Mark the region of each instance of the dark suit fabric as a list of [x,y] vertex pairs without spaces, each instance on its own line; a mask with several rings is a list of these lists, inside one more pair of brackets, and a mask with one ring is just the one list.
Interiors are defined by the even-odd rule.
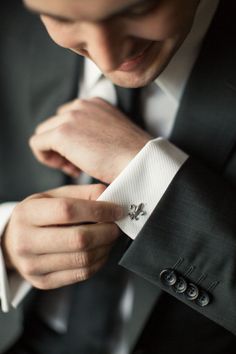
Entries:
[[[236,28],[232,13],[235,9],[235,3],[231,1],[222,1],[204,43],[199,57],[188,82],[171,136],[171,141],[190,155],[189,159],[179,171],[152,215],[138,237],[121,260],[121,264],[166,292],[160,291],[155,308],[136,348],[142,353],[172,353],[179,342],[180,353],[235,353],[236,315],[236,281],[235,276],[236,224],[235,220],[236,204],[235,200],[236,190],[235,148],[236,138],[236,79],[235,62],[236,58],[235,43]],[[182,262],[175,268],[182,276],[191,269],[188,280],[199,284],[204,290],[208,289],[213,299],[207,307],[201,307],[187,300],[185,296],[176,294],[171,288],[164,286],[160,280],[160,273],[164,269],[173,267],[180,258]],[[159,335],[166,340],[158,341]]]
[[[4,1],[0,17],[0,41],[2,49],[0,59],[0,93],[1,118],[0,141],[0,202],[19,201],[31,194],[57,187],[69,182],[67,178],[61,173],[42,166],[34,159],[28,145],[29,138],[40,121],[54,114],[58,106],[75,98],[78,92],[79,75],[83,68],[83,62],[78,56],[55,45],[49,38],[39,19],[26,11],[20,2],[17,0],[12,2]],[[125,235],[120,245],[116,246],[114,255],[103,270],[90,280],[70,287],[71,291],[71,307],[67,335],[59,335],[46,325],[39,316],[37,309],[42,297],[48,296],[34,289],[23,302],[24,322],[24,331],[18,342],[7,353],[42,354],[71,354],[75,353],[88,354],[109,354],[108,344],[111,333],[115,328],[114,319],[126,277],[127,271],[117,264],[126,247]]]
[[[121,239],[121,246],[107,267],[89,282],[72,287],[72,303],[68,334],[62,344],[70,353],[91,354],[107,354],[103,343],[110,334],[109,323],[114,320],[109,314],[117,303],[127,274],[125,270],[121,278],[117,274],[124,268],[138,275],[140,282],[139,286],[147,289],[137,305],[146,310],[147,317],[142,316],[142,324],[137,310],[134,315],[135,321],[129,327],[137,327],[133,336],[135,345],[134,354],[167,354],[175,352],[213,354],[223,353],[232,354],[236,352],[236,221],[236,178],[236,48],[235,44],[236,30],[234,18],[236,7],[234,0],[221,2],[186,88],[170,140],[191,156],[176,176],[143,229],[127,250],[127,238]],[[74,55],[54,45],[49,39],[36,18],[22,10],[18,1],[5,2],[5,13],[1,14],[1,24],[0,39],[4,50],[0,58],[1,77],[0,84],[1,93],[0,166],[0,201],[20,200],[29,194],[64,184],[63,174],[40,166],[33,158],[26,142],[39,122],[53,114],[57,106],[76,97],[78,79],[82,69],[82,61]],[[176,266],[176,270],[184,276],[189,269],[188,280],[196,284],[201,279],[200,286],[211,294],[212,302],[207,306],[202,308],[166,287],[160,282],[160,274],[163,269]],[[29,299],[25,318],[31,320],[40,292],[36,292],[37,296],[34,300]],[[100,289],[103,300],[95,297],[96,289]],[[92,310],[94,314],[94,322],[90,317]],[[121,268],[115,264],[120,259]],[[114,281],[117,275],[120,282]],[[106,310],[106,304],[112,305]],[[83,323],[85,331],[81,330]],[[21,22],[20,28],[16,27]]]

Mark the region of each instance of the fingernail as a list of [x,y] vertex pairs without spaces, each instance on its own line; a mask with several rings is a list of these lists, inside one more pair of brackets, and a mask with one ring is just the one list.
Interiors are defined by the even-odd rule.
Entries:
[[115,216],[117,220],[118,220],[124,217],[124,211],[122,207],[117,207],[115,211]]

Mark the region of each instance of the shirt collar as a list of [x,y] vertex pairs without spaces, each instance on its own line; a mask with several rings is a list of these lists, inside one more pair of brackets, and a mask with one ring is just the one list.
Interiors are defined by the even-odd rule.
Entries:
[[84,69],[83,81],[87,91],[89,92],[97,83],[102,76],[103,75],[101,71],[93,61],[87,58],[85,58]]
[[179,104],[182,94],[191,71],[199,53],[201,45],[213,18],[219,3],[219,0],[201,0],[192,28],[190,32],[183,43],[166,68],[155,81],[155,82],[162,90],[169,97],[177,104]]

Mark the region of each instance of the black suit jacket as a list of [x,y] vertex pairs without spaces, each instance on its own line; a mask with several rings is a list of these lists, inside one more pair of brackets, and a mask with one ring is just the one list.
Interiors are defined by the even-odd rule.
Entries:
[[[123,254],[120,265],[139,276],[141,286],[148,290],[137,305],[143,307],[146,315],[140,317],[134,314],[136,330],[132,334],[132,343],[137,342],[134,353],[172,353],[180,345],[182,353],[234,353],[236,345],[236,278],[236,224],[235,220],[236,204],[235,198],[236,192],[236,74],[235,65],[236,59],[235,40],[236,28],[234,19],[235,7],[234,0],[221,1],[221,2],[186,88],[171,137],[171,141],[191,156],[176,176],[145,226],[137,238]],[[75,97],[77,93],[77,85],[82,63],[78,57],[54,45],[48,38],[38,21],[31,15],[24,13],[15,0],[5,6],[7,16],[2,15],[0,38],[4,51],[0,57],[1,79],[1,107],[0,196],[1,201],[18,200],[32,193],[60,185],[64,183],[64,177],[60,172],[52,171],[39,165],[33,158],[26,142],[39,121],[51,115],[59,105]],[[173,268],[177,275],[207,291],[211,300],[208,306],[201,307],[194,301],[189,301],[185,295],[174,292],[172,287],[162,283],[160,276],[162,270]],[[22,24],[16,33],[16,22]],[[9,16],[9,11],[15,13],[14,17]],[[14,65],[16,58],[19,65]]]

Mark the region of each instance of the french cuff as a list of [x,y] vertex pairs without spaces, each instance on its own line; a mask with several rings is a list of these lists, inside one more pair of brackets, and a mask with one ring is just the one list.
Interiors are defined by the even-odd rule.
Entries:
[[125,217],[116,222],[122,231],[131,238],[135,239],[145,224],[172,181],[176,174],[187,159],[188,155],[172,144],[169,141],[162,138],[158,138],[148,142],[121,173],[108,187],[97,200],[112,202],[122,206],[125,211]]
[[[8,278],[4,259],[1,247],[0,250],[0,289],[1,307],[3,312],[8,312],[10,309],[10,291]],[[11,215],[14,208],[15,208],[16,204],[17,203],[4,203],[0,205],[0,240],[3,233]]]
[[[18,304],[28,292],[31,287],[17,272],[11,272],[8,276],[7,272],[4,258],[1,247],[0,249],[0,291],[1,307],[3,312],[8,312],[12,306],[16,307]],[[17,203],[13,202],[5,203],[0,205],[0,240],[3,233],[11,215],[13,210]]]

